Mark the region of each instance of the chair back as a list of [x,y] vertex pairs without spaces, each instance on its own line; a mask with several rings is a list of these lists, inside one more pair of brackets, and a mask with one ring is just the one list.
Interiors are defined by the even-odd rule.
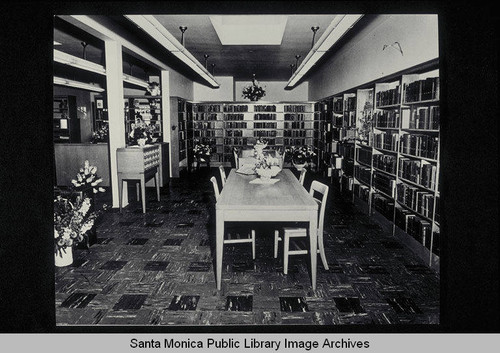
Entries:
[[219,190],[217,182],[217,179],[215,177],[211,177],[210,181],[212,182],[215,196],[216,200],[217,201],[219,197]]
[[299,178],[299,181],[302,186],[304,185],[305,175],[307,171],[304,167],[301,171]]
[[239,162],[238,151],[235,149],[233,149],[233,153],[235,162],[235,167],[237,171],[239,168]]
[[222,189],[225,185],[226,179],[226,176],[224,168],[221,164],[219,167],[219,170],[222,183]]
[[280,165],[280,169],[283,169],[284,168],[284,164],[286,155],[286,150],[283,150],[283,153],[281,155]]
[[[327,198],[329,190],[329,186],[315,180],[311,183],[310,194],[318,203],[320,207],[319,209],[318,222],[318,233],[321,234],[323,233],[323,227],[325,211]],[[316,192],[322,196],[320,198],[316,198]]]

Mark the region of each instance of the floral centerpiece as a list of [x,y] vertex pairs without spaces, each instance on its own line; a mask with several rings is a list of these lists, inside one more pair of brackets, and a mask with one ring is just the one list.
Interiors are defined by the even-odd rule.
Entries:
[[210,158],[211,152],[211,146],[200,143],[198,143],[194,146],[193,150],[193,154],[197,161],[202,162],[208,162]]
[[286,149],[286,154],[298,170],[302,170],[308,162],[312,162],[312,158],[316,156],[316,154],[311,146],[294,146]]
[[274,157],[263,153],[257,156],[257,161],[255,165],[255,170],[258,175],[262,178],[266,178],[268,179],[277,175],[281,171],[279,158]]
[[68,200],[59,196],[54,201],[54,245],[56,266],[65,266],[73,263],[72,247],[83,241],[85,235],[93,226],[98,214],[97,212],[89,212],[91,206],[91,202],[89,198],[82,198],[78,196],[74,204]]
[[263,154],[263,150],[267,147],[268,143],[269,142],[265,139],[261,137],[259,137],[256,141],[255,145],[254,146],[254,154],[256,158],[260,158],[258,157]]
[[100,192],[104,192],[105,190],[104,188],[97,186],[102,182],[102,178],[97,176],[97,167],[90,165],[90,161],[85,160],[83,168],[80,168],[79,172],[77,173],[76,178],[71,180],[74,190],[78,191],[82,191],[84,193],[88,193],[91,189],[94,195]]
[[131,130],[129,134],[129,145],[134,145],[145,146],[143,145],[156,142],[156,139],[152,137],[155,130],[155,126],[146,123],[141,120],[143,119],[136,119],[135,123],[131,123]]
[[109,136],[109,126],[106,124],[96,131],[95,130],[92,134],[91,141],[93,143],[105,142],[108,142]]
[[252,101],[256,101],[260,99],[266,95],[266,92],[264,88],[260,86],[258,81],[256,79],[254,73],[253,77],[252,82],[250,85],[245,86],[242,92],[242,97],[250,99]]

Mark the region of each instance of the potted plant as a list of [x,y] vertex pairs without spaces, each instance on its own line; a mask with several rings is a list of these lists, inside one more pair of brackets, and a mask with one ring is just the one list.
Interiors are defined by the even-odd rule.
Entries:
[[74,203],[58,195],[54,202],[54,239],[55,265],[59,267],[67,266],[73,263],[73,247],[84,240],[85,235],[93,226],[98,213],[90,211],[91,203],[90,198],[81,198],[79,195]]
[[92,133],[91,142],[95,144],[95,143],[108,142],[109,136],[109,127],[106,123],[106,125],[104,125],[99,129],[95,131]]
[[294,146],[286,149],[286,154],[289,158],[296,169],[300,171],[306,167],[307,163],[312,162],[312,158],[317,155],[316,154],[311,146]]
[[138,117],[135,122],[131,124],[131,130],[128,136],[129,138],[129,145],[134,146],[132,145],[137,145],[142,146],[156,142],[156,139],[152,137],[155,130],[155,127],[142,121],[142,118]]

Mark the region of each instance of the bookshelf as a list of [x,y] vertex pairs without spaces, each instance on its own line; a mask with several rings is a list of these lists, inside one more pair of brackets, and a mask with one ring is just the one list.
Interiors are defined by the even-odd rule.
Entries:
[[399,238],[433,268],[439,270],[440,245],[439,168],[439,71],[436,64],[413,68],[410,72],[402,72],[385,79],[370,83],[357,89],[332,96],[332,141],[338,142],[338,153],[342,158],[342,176],[340,180],[341,191],[352,199],[353,203],[375,220],[386,230]]
[[[95,101],[93,104],[94,109],[93,132],[99,131],[105,128],[108,129],[109,127],[109,122],[108,111],[105,97],[97,96],[99,97],[95,97]],[[101,142],[107,142],[105,141],[98,141]]]
[[53,101],[53,138],[55,143],[77,143],[81,142],[80,127],[80,122],[77,118],[76,96],[54,96]]

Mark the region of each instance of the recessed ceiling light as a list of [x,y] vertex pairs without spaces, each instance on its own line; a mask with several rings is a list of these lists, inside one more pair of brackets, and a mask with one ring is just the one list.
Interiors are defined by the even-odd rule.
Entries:
[[287,20],[287,16],[283,15],[217,15],[210,17],[211,22],[220,40],[222,45],[281,45],[282,40]]

